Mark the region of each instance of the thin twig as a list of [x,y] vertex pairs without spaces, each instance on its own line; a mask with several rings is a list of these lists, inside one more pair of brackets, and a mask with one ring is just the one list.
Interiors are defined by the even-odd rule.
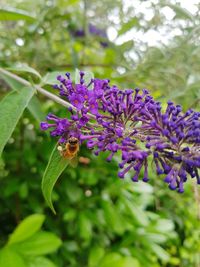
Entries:
[[[96,67],[109,68],[113,67],[113,68],[117,66],[114,64],[106,64],[100,63],[96,64],[90,63],[81,63],[80,62],[79,67],[81,66],[82,67]],[[64,64],[62,65],[57,65],[57,68],[63,68],[61,69],[66,68],[74,68],[74,65],[72,64]]]
[[[26,86],[33,87],[40,93],[44,95],[49,98],[65,107],[70,108],[72,108],[72,110],[77,111],[75,107],[71,104],[67,102],[59,97],[49,92],[41,87],[37,85],[32,85],[31,83],[24,79],[2,68],[0,68],[0,73],[4,74],[14,79],[22,84]],[[87,114],[92,118],[95,118],[95,116],[91,114]]]
[[71,108],[75,111],[76,111],[76,108],[72,105],[64,100],[53,94],[49,92],[41,87],[37,85],[32,85],[31,83],[24,79],[18,76],[17,75],[10,72],[1,68],[0,67],[0,72],[14,79],[22,84],[26,86],[34,87],[37,91],[51,99],[60,104],[66,107]]

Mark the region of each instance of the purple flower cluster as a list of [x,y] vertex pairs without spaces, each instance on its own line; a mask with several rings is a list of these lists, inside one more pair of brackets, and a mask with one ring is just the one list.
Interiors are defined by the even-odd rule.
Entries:
[[[101,39],[100,42],[101,46],[103,47],[107,47],[108,45],[108,37],[106,31],[103,29],[101,29],[91,24],[88,25],[88,31],[90,35],[91,33],[91,35],[99,37]],[[72,34],[76,37],[85,37],[85,33],[84,29],[79,29],[77,30],[72,32]]]
[[175,105],[169,100],[166,110],[162,111],[161,104],[153,99],[147,90],[131,89],[121,90],[116,86],[110,86],[109,80],[92,79],[89,84],[85,84],[84,79],[84,72],[80,72],[80,82],[74,85],[70,78],[70,74],[66,72],[66,77],[58,76],[59,85],[53,87],[59,91],[61,96],[71,103],[75,109],[69,108],[71,114],[70,119],[64,118],[59,118],[52,114],[47,115],[47,120],[52,122],[41,122],[41,129],[46,130],[50,128],[52,136],[60,136],[59,143],[65,143],[72,136],[78,138],[80,143],[86,141],[88,149],[94,149],[94,154],[97,155],[101,152],[110,152],[106,160],[110,162],[117,153],[121,155],[121,161],[119,165],[120,170],[117,175],[123,179],[128,172],[133,173],[132,181],[137,182],[140,176],[145,183],[149,180],[148,172],[149,164],[154,163],[157,175],[164,175],[164,182],[167,183],[170,189],[175,190],[181,193],[184,191],[183,185],[187,180],[189,176],[196,177],[197,183],[200,184],[200,179],[198,171],[200,167],[200,112],[196,112],[191,109],[183,113],[180,105]]

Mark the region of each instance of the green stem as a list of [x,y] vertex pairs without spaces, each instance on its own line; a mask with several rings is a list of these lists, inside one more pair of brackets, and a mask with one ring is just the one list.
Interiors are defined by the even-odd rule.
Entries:
[[[30,87],[34,87],[40,93],[44,95],[49,98],[65,107],[69,108],[69,107],[73,109],[71,110],[77,111],[75,107],[71,104],[67,102],[59,97],[49,92],[38,85],[32,85],[31,83],[24,79],[2,68],[0,68],[0,73],[1,73],[10,77],[14,79],[24,85]],[[87,114],[92,118],[95,118],[95,116],[91,114]]]
[[4,68],[0,68],[0,73],[4,74],[14,79],[22,84],[26,86],[34,87],[38,92],[53,100],[58,103],[64,106],[69,108],[70,106],[75,112],[76,110],[76,108],[74,106],[67,102],[55,95],[47,91],[41,87],[37,85],[32,85],[31,83],[24,79],[8,71],[3,69]]

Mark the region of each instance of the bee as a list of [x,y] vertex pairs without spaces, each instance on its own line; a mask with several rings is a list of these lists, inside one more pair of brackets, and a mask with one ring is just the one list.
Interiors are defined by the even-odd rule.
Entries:
[[65,144],[64,147],[60,146],[58,146],[58,150],[63,158],[68,159],[70,164],[72,167],[76,167],[78,162],[77,155],[79,151],[79,140],[75,137],[70,137]]

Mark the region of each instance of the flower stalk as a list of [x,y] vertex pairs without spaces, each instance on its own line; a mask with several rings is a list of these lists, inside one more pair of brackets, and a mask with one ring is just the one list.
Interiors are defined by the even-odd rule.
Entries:
[[0,68],[0,73],[1,73],[17,81],[23,85],[29,87],[34,87],[37,91],[38,92],[50,99],[65,107],[69,108],[69,107],[73,109],[74,110],[76,110],[73,105],[72,105],[68,102],[67,102],[59,97],[51,93],[44,89],[40,86],[38,85],[34,85],[29,82],[26,80],[2,68]]

